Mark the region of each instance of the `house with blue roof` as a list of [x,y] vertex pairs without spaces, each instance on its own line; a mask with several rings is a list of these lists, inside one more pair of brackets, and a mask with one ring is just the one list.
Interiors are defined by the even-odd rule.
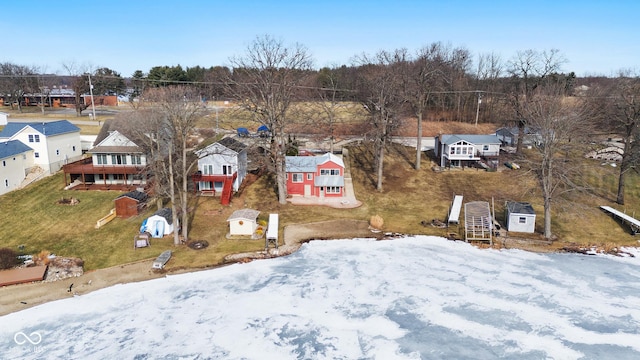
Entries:
[[64,164],[81,159],[82,153],[80,134],[80,129],[67,120],[58,120],[56,121],[30,122],[9,122],[0,133],[0,142],[4,141],[17,140],[33,149],[33,164],[42,168],[45,174],[53,174],[59,170]]
[[28,146],[17,140],[0,141],[0,195],[1,195],[20,188],[33,164],[33,150]]
[[498,136],[494,135],[451,134],[449,135],[440,135],[435,138],[435,151],[438,162],[441,167],[460,167],[473,166],[477,164],[481,164],[494,169],[498,166],[501,142]]
[[323,198],[326,197],[344,197],[344,163],[341,158],[331,153],[327,153],[321,156],[285,156],[287,195]]

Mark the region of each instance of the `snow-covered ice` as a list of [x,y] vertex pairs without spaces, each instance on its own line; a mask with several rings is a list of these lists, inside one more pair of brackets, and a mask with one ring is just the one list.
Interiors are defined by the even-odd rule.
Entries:
[[604,359],[640,359],[640,255],[636,257],[593,256],[570,254],[539,254],[515,250],[481,250],[462,242],[454,242],[435,237],[417,236],[384,241],[363,239],[310,242],[290,256],[111,287],[80,296],[54,302],[0,317],[0,359],[54,358],[77,359],[325,359]]

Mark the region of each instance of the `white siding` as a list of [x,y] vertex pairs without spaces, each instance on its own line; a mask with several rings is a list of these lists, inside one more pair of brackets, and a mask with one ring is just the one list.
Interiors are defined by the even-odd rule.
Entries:
[[27,152],[0,159],[0,196],[11,191],[18,189],[26,176],[26,170],[30,168],[33,164],[33,151],[27,151]]
[[531,214],[510,213],[508,216],[507,230],[515,232],[532,233],[535,231],[535,220],[536,216]]

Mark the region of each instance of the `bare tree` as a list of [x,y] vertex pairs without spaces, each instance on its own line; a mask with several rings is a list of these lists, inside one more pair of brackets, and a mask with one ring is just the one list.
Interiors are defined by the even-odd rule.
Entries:
[[[149,89],[144,96],[154,103],[154,111],[158,111],[163,121],[163,125],[166,129],[168,155],[167,172],[169,176],[169,189],[172,205],[173,220],[175,228],[178,229],[178,216],[180,213],[183,240],[188,241],[189,213],[189,193],[188,189],[189,177],[198,161],[192,158],[188,140],[193,133],[196,125],[196,121],[201,118],[203,110],[198,91],[191,87],[179,86],[168,86]],[[174,244],[180,244],[178,230],[174,234]]]
[[508,64],[508,72],[512,78],[512,87],[508,91],[511,104],[515,114],[519,133],[516,150],[517,154],[522,152],[524,133],[528,120],[526,117],[527,113],[522,108],[529,101],[533,100],[536,89],[544,83],[551,74],[559,72],[561,67],[566,61],[556,48],[548,51],[538,51],[529,49],[524,51],[518,51]]
[[640,166],[640,78],[628,71],[622,71],[612,86],[606,90],[609,95],[606,99],[607,104],[605,104],[607,124],[609,128],[612,132],[621,136],[624,144],[621,165],[619,169],[617,196],[616,202],[622,206],[625,202],[625,178],[628,172],[635,170]]
[[271,134],[270,153],[271,161],[275,168],[279,204],[286,204],[286,189],[285,146],[287,138],[287,127],[291,122],[289,111],[292,103],[296,100],[300,90],[298,87],[307,75],[306,71],[311,69],[312,61],[307,49],[299,43],[287,48],[281,41],[267,35],[255,39],[248,47],[244,56],[230,58],[230,63],[233,68],[233,74],[227,80],[227,93],[231,94],[241,108],[250,112],[256,121],[267,126]]
[[62,65],[71,80],[71,86],[75,95],[75,102],[76,116],[81,117],[83,112],[88,106],[84,103],[82,95],[89,91],[89,84],[88,75],[91,71],[89,65],[80,65],[73,62],[69,62]]
[[527,164],[533,171],[540,185],[544,204],[544,235],[547,239],[552,237],[552,205],[558,198],[564,194],[587,188],[580,182],[582,178],[581,174],[580,163],[571,160],[571,155],[582,157],[581,147],[590,133],[590,107],[586,105],[582,99],[565,97],[564,87],[560,84],[546,84],[529,93],[529,98],[519,105],[522,114],[527,120],[528,124],[539,132],[533,154],[527,154]]
[[[503,75],[503,64],[500,56],[494,53],[487,53],[478,55],[477,67],[475,76],[476,80],[475,89],[483,91],[477,95],[482,96],[477,101],[484,100],[484,114],[490,118],[500,118],[500,112],[503,107],[497,108],[499,102],[494,95],[498,94],[501,90],[499,87],[501,79]],[[477,108],[477,118],[480,114],[480,105]]]
[[381,51],[372,57],[365,55],[360,56],[355,60],[362,65],[358,69],[359,75],[358,94],[359,100],[369,115],[369,123],[371,127],[371,133],[374,143],[374,158],[377,182],[376,189],[382,192],[385,149],[394,130],[398,125],[398,115],[403,103],[401,92],[401,81],[399,65],[406,61],[406,50],[402,49],[393,52]]
[[311,94],[314,98],[315,111],[307,116],[312,122],[311,126],[318,131],[320,136],[327,136],[329,139],[329,149],[333,154],[337,128],[341,122],[341,111],[346,107],[346,103],[342,100],[345,98],[345,92],[351,92],[345,89],[345,82],[338,66],[321,69],[317,75]]
[[444,90],[444,85],[448,80],[446,75],[450,72],[445,68],[451,60],[451,54],[445,46],[438,42],[424,47],[419,50],[414,58],[400,64],[402,80],[402,95],[411,108],[412,112],[417,117],[417,133],[416,137],[417,143],[415,169],[420,170],[421,157],[422,153],[422,134],[423,118],[435,93]]
[[12,110],[15,102],[20,112],[22,112],[22,106],[26,94],[34,92],[38,89],[36,73],[38,72],[36,68],[6,62],[0,64],[0,93],[10,96],[10,102]]

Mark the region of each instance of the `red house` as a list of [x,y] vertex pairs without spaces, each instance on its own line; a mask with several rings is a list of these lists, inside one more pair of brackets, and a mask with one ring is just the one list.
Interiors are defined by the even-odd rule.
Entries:
[[340,197],[344,196],[344,163],[341,158],[331,153],[327,153],[321,156],[286,156],[286,173],[287,195],[301,195],[307,197]]

